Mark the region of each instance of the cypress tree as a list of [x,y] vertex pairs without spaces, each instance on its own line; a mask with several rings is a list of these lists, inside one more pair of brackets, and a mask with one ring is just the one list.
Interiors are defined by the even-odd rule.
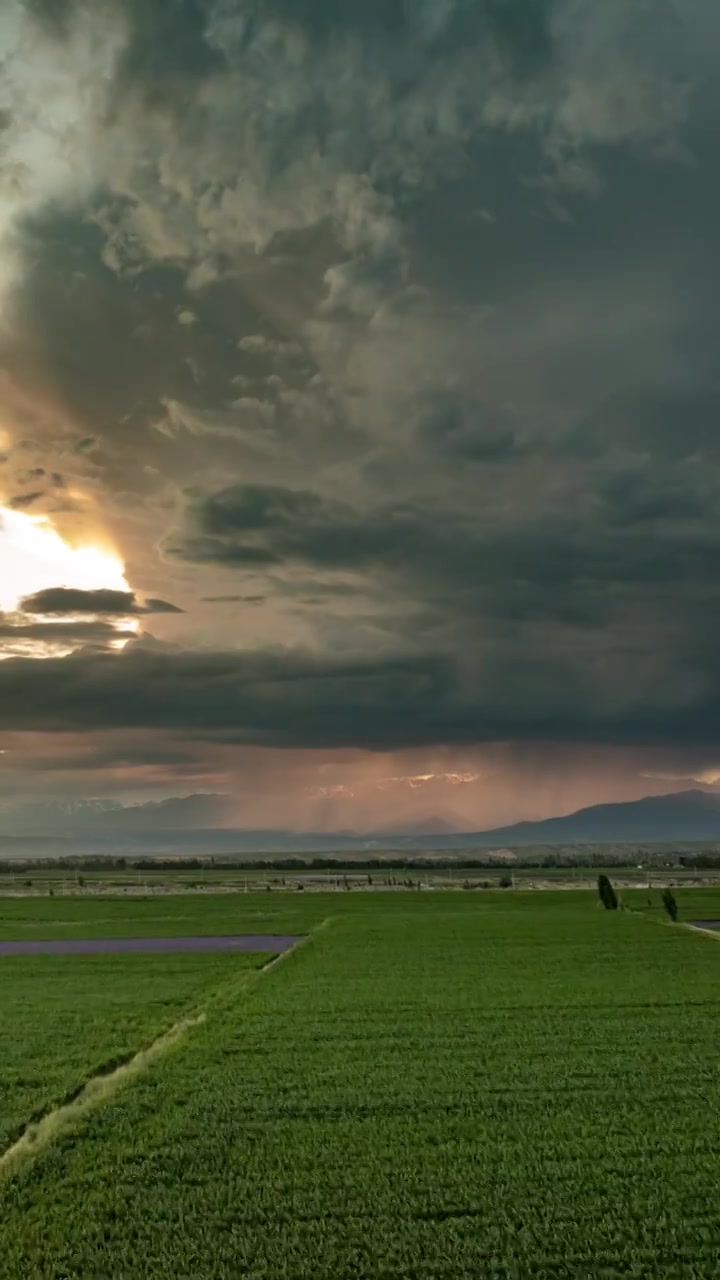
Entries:
[[677,902],[670,888],[666,887],[662,894],[663,907],[673,923],[677,920],[678,913]]
[[617,898],[614,890],[607,876],[601,873],[598,877],[598,890],[600,898],[606,910],[616,910],[618,906]]

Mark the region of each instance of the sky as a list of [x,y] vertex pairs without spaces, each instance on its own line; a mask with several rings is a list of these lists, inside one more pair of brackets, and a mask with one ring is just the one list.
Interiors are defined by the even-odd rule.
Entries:
[[715,624],[720,620],[719,243],[720,10],[714,0],[172,0],[3,0],[0,28],[0,805],[51,797],[145,799],[203,791],[226,792],[238,825],[372,827],[433,813],[477,828],[720,778],[720,672]]

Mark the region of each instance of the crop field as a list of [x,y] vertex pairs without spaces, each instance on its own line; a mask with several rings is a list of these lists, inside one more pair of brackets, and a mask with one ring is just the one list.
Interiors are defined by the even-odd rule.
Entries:
[[267,955],[230,956],[216,955],[165,955],[149,964],[144,956],[34,957],[0,957],[0,1152],[28,1121],[58,1102],[85,1080],[144,1045],[185,1014],[202,1005],[209,992],[237,972],[238,963],[248,972],[266,962]]
[[[717,1118],[720,1106],[720,939],[668,923],[643,891],[623,895],[630,910],[606,914],[588,892],[569,893],[268,895],[150,901],[66,900],[2,902],[0,937],[264,933],[306,934],[305,941],[262,972],[256,955],[14,957],[0,958],[1,1062],[11,1053],[15,1073],[2,1076],[11,1138],[23,1118],[89,1077],[112,1045],[141,1041],[191,1008],[207,1015],[164,1054],[26,1159],[0,1171],[0,1276],[23,1277],[295,1280],[570,1277],[708,1277],[718,1274],[720,1195]],[[682,920],[720,918],[720,893],[677,890]]]

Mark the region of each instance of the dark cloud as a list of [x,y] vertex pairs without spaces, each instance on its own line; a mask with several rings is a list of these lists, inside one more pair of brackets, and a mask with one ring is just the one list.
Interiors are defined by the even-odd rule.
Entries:
[[444,56],[485,40],[495,42],[501,54],[508,58],[515,72],[523,72],[542,66],[552,54],[550,18],[555,5],[554,0],[487,0],[432,7],[406,0],[367,0],[361,5],[355,0],[341,0],[330,6],[319,0],[252,0],[234,10],[242,18],[236,28],[241,48],[248,45],[264,22],[272,18],[300,30],[320,47],[335,40],[352,38],[366,42],[380,55],[389,47],[404,49],[406,57],[404,86],[412,71],[418,74],[417,60],[421,53],[428,57]]
[[[651,698],[634,692],[620,705],[608,706],[563,669],[561,662],[540,657],[518,661],[510,657],[495,669],[502,682],[473,687],[445,657],[417,656],[322,660],[303,652],[190,653],[156,650],[136,645],[119,656],[82,654],[40,662],[14,657],[0,664],[0,689],[6,730],[61,732],[88,729],[169,729],[190,733],[197,740],[282,747],[390,749],[439,743],[467,745],[512,739],[654,744],[673,738],[677,744],[717,744],[720,739],[720,699],[686,691],[681,699],[675,689],[653,690]],[[509,698],[510,679],[515,681],[516,693]]]
[[[702,735],[701,697],[712,699],[718,687],[707,623],[720,612],[720,592],[712,584],[720,546],[712,515],[720,496],[718,474],[621,467],[600,469],[554,512],[533,513],[534,494],[529,490],[526,511],[507,515],[496,502],[481,513],[465,507],[439,512],[430,506],[376,507],[363,512],[305,491],[235,487],[190,504],[189,533],[168,542],[167,552],[265,579],[272,597],[289,588],[311,609],[303,568],[354,577],[348,617],[356,636],[384,632],[389,641],[411,646],[419,634],[463,673],[466,706],[473,706],[480,690],[493,689],[505,707],[473,717],[462,732],[486,737],[490,720],[498,733],[523,736],[523,716],[530,736],[565,735],[574,716],[581,736],[617,732],[622,741],[651,733],[654,697],[662,702],[674,686],[698,698],[696,731]],[[339,607],[348,586],[342,577],[313,600]],[[618,708],[614,729],[603,725],[603,701]],[[642,703],[642,715],[630,713],[636,698]],[[321,630],[327,634],[331,622],[324,611]],[[285,585],[271,587],[280,572]]]
[[[22,179],[11,185],[3,239],[0,356],[2,503],[59,517],[74,535],[82,517],[121,552],[134,593],[39,592],[22,607],[39,616],[87,615],[87,644],[100,644],[111,619],[155,612],[158,636],[119,652],[0,663],[0,700],[9,723],[42,731],[124,726],[282,746],[384,746],[526,740],[715,743],[719,692],[715,656],[720,475],[718,324],[717,9],[707,0],[596,3],[592,0],[338,0],[174,0],[155,6],[135,0],[27,0],[9,102],[0,99],[3,144]],[[228,615],[202,604],[243,604],[244,652],[226,652]],[[27,643],[56,623],[3,619],[3,626]],[[54,102],[67,106],[62,145],[55,145]],[[57,92],[37,99],[51,67]],[[178,595],[187,617],[158,597]]]
[[[267,342],[271,356],[259,367],[256,353],[239,349],[242,331],[250,336],[273,326],[275,306],[287,307],[294,291],[302,293],[312,263],[250,261],[241,281],[231,278],[195,304],[199,322],[191,327],[178,324],[176,310],[186,296],[182,273],[167,264],[129,278],[110,270],[102,259],[104,236],[84,215],[51,209],[27,222],[21,238],[28,272],[8,303],[11,320],[0,340],[0,378],[4,369],[17,407],[29,429],[23,447],[18,439],[8,461],[18,467],[12,481],[22,499],[28,457],[58,460],[74,483],[108,491],[112,503],[122,506],[124,497],[151,502],[158,489],[157,475],[178,481],[204,471],[220,452],[230,454],[232,467],[262,466],[282,449],[289,468],[301,458],[338,456],[355,449],[363,433],[350,427],[342,407],[319,385],[307,386],[316,369],[310,363],[287,374],[287,343]],[[276,357],[284,371],[276,386],[268,384]],[[51,487],[49,480],[44,491],[32,485],[32,500],[40,502]]]
[[56,39],[64,39],[69,35],[71,21],[82,8],[81,0],[24,0],[24,6],[26,11],[38,24],[45,33]]
[[490,463],[507,461],[520,452],[522,445],[511,413],[501,405],[483,403],[481,397],[448,389],[435,389],[426,395],[418,409],[417,428],[419,439],[425,442],[432,453],[452,459]]
[[554,589],[581,596],[587,587],[653,589],[662,583],[689,588],[706,580],[720,545],[711,515],[720,496],[720,475],[701,473],[699,466],[649,471],[637,466],[600,469],[569,502],[555,511],[533,512],[533,494],[528,495],[527,510],[504,520],[494,503],[485,513],[459,506],[435,512],[430,504],[375,506],[362,511],[309,491],[267,486],[236,485],[204,497],[191,497],[186,512],[184,529],[166,539],[165,554],[189,561],[256,570],[297,563],[324,569],[401,574],[408,589],[474,589],[499,601],[523,589],[545,594],[549,604]]
[[[272,745],[340,745],[354,743],[382,746],[388,732],[396,742],[413,736],[410,721],[421,739],[427,731],[421,723],[442,700],[454,678],[445,660],[419,658],[356,659],[326,663],[304,653],[181,653],[138,646],[116,660],[86,657],[38,662],[9,659],[0,665],[0,694],[3,698],[6,728],[58,731],[86,727],[160,727],[190,730],[196,736],[219,734],[232,741]],[[394,728],[387,715],[390,708],[401,718]],[[52,701],[42,706],[46,691],[53,689]],[[12,699],[5,704],[5,689],[15,689]],[[27,696],[31,686],[35,690],[29,706]]]
[[176,94],[181,83],[195,76],[202,76],[218,65],[217,55],[206,42],[205,33],[213,6],[210,0],[169,0],[162,8],[148,7],[138,0],[61,0],[22,0],[25,8],[47,37],[63,42],[71,38],[75,26],[91,17],[93,7],[107,20],[114,14],[121,15],[127,25],[129,36],[116,70],[117,87],[138,82],[146,85],[153,100],[159,104]]
[[28,641],[36,643],[40,646],[63,642],[74,648],[82,644],[98,643],[103,647],[111,642],[126,641],[136,638],[134,631],[126,631],[104,621],[80,622],[21,622],[15,614],[10,618],[0,614],[0,641],[11,641],[16,644]]
[[179,607],[167,601],[158,598],[148,597],[139,608],[139,612],[150,613],[157,613],[176,614],[184,612]]
[[16,494],[11,496],[8,501],[8,505],[15,510],[24,510],[33,506],[38,500],[44,496],[44,490],[37,490],[22,494]]
[[187,515],[189,530],[186,536],[169,537],[165,544],[166,554],[193,561],[242,566],[271,566],[296,561],[332,568],[362,567],[384,560],[402,560],[407,550],[422,552],[431,547],[431,539],[418,512],[407,506],[363,513],[305,490],[293,490],[278,486],[236,485],[190,503]]
[[170,0],[162,6],[149,6],[141,0],[124,0],[122,6],[130,21],[131,35],[116,69],[116,91],[120,96],[127,86],[141,84],[150,106],[162,107],[166,103],[176,103],[179,95],[187,92],[193,81],[203,79],[222,67],[224,63],[217,50],[213,49],[205,39],[212,7],[208,0]]
[[60,587],[45,589],[23,599],[19,607],[23,613],[40,615],[63,614],[87,614],[128,616],[135,614],[160,613],[178,613],[183,612],[176,606],[160,599],[148,598],[141,605],[132,592],[104,589],[90,591]]
[[225,595],[203,597],[204,602],[209,603],[245,603],[253,605],[259,605],[265,602],[266,597],[262,595],[245,595],[231,594]]

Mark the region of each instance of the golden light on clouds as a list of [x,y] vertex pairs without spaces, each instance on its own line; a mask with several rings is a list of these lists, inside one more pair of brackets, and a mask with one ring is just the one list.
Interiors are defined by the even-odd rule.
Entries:
[[9,612],[16,610],[24,597],[48,588],[61,587],[85,590],[107,589],[129,591],[122,561],[110,552],[91,545],[73,547],[66,543],[47,518],[32,516],[0,506],[0,611]]
[[66,656],[89,643],[111,650],[122,650],[131,636],[140,633],[140,623],[131,612],[126,616],[86,612],[43,615],[33,611],[29,614],[22,610],[22,600],[45,590],[58,588],[90,592],[106,590],[131,594],[121,559],[107,549],[91,544],[73,546],[65,540],[47,517],[33,516],[0,505],[0,613],[3,617],[0,635],[0,661],[13,657],[49,658]]

